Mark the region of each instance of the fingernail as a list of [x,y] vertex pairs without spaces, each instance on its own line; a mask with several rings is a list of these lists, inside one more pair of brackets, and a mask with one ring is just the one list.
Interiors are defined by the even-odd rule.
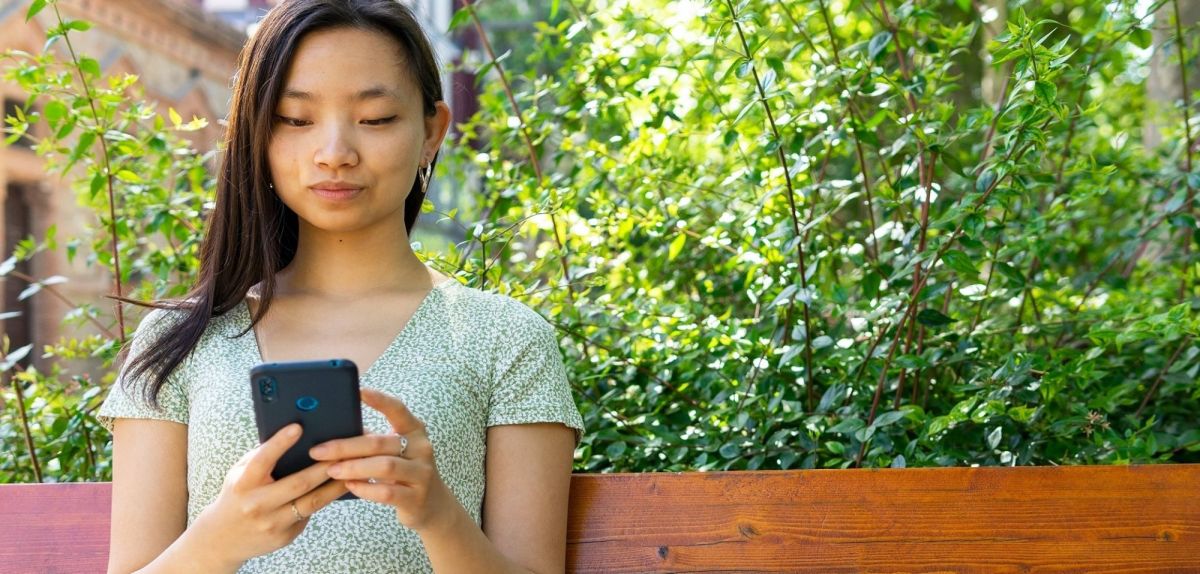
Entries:
[[314,458],[318,458],[324,456],[328,453],[328,448],[323,446],[313,447],[310,451],[310,457]]
[[286,436],[289,438],[295,437],[300,435],[301,430],[299,424],[291,424],[286,431]]
[[342,466],[340,464],[336,464],[327,469],[327,474],[332,477],[337,478],[339,474],[340,474],[342,470]]

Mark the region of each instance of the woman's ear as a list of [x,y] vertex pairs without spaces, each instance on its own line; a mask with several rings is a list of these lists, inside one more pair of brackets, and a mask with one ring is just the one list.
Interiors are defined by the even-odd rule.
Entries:
[[[432,159],[435,155],[447,135],[451,120],[451,113],[447,104],[443,101],[435,102],[435,114],[425,117],[425,132],[426,136],[423,147],[423,157]],[[425,160],[424,165],[430,162]]]

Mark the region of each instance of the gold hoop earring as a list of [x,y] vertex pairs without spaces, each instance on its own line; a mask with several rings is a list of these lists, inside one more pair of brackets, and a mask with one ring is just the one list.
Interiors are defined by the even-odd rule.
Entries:
[[432,173],[432,166],[431,163],[418,171],[421,182],[421,192],[424,197],[427,193],[428,186]]

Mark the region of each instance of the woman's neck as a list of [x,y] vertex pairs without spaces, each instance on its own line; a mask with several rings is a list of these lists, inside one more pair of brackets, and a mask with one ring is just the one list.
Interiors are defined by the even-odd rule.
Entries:
[[428,290],[435,282],[430,270],[413,252],[407,234],[402,226],[378,226],[350,233],[331,233],[314,228],[301,221],[299,241],[296,255],[290,264],[276,275],[276,294],[308,296],[333,299],[352,299],[381,294]]

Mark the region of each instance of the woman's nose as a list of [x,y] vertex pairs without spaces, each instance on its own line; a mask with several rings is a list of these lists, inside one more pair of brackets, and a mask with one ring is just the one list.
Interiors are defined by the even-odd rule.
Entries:
[[357,164],[359,160],[352,137],[343,126],[334,125],[329,127],[325,132],[321,141],[314,155],[314,162],[321,167],[334,169],[345,167],[351,167]]

